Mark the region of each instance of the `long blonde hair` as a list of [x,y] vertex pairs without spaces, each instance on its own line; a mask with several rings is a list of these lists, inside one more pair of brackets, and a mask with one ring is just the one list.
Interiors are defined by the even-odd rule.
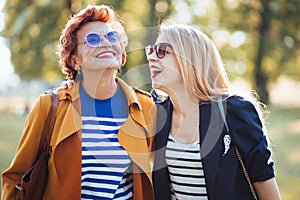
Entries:
[[198,99],[202,101],[212,100],[221,95],[229,92],[229,88],[230,82],[225,71],[219,52],[213,42],[204,33],[197,29],[190,26],[179,24],[171,24],[164,22],[160,25],[160,33],[164,33],[173,48],[184,81]]
[[209,37],[199,30],[191,26],[179,24],[174,24],[167,22],[163,22],[160,26],[160,34],[163,33],[172,46],[184,81],[194,94],[198,98],[200,102],[203,101],[217,100],[219,96],[225,94],[226,98],[232,95],[236,95],[241,96],[252,103],[256,108],[262,122],[264,130],[266,131],[266,127],[264,125],[264,121],[269,114],[269,110],[267,106],[259,101],[258,96],[255,91],[243,92],[234,91],[231,84],[224,67],[219,51]]

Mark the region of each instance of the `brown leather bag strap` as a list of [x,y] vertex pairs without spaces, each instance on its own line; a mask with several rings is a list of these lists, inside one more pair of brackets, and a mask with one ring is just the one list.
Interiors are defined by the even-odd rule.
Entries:
[[235,145],[235,148],[238,158],[243,170],[245,176],[250,188],[252,194],[254,199],[257,200],[258,200],[256,193],[256,192],[253,185],[251,181],[248,173],[243,161],[240,153],[237,147]]
[[40,141],[39,150],[37,158],[38,159],[42,152],[49,149],[50,143],[51,138],[55,122],[57,109],[58,107],[58,96],[57,92],[53,90],[49,90],[47,93],[50,95],[51,101],[50,107],[47,118],[46,118]]

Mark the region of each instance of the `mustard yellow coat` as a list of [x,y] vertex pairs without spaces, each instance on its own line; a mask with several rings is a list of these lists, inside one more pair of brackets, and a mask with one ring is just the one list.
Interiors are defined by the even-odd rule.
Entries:
[[[81,196],[81,129],[82,125],[81,116],[81,111],[79,91],[79,82],[76,82],[75,86],[70,89],[58,89],[59,105],[54,129],[50,144],[51,148],[50,157],[48,162],[49,168],[49,177],[43,199],[46,200],[54,199],[65,200],[79,200]],[[150,95],[130,87],[120,79],[116,78],[127,97],[129,109],[129,115],[127,120],[121,127],[118,133],[119,142],[128,153],[134,164],[133,187],[135,200],[149,199],[154,199],[153,194],[150,154],[152,147],[152,139],[155,129],[155,125],[156,109]],[[48,113],[50,105],[50,98],[48,94],[44,94],[37,100],[26,121],[23,135],[18,145],[16,154],[10,166],[2,175],[2,200],[10,200],[19,199],[19,193],[15,188],[15,184],[19,184],[22,176],[32,166],[37,154],[41,134],[45,119]]]

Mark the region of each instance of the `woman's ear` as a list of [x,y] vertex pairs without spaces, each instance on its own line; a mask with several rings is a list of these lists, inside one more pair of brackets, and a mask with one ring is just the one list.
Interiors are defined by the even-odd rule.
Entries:
[[122,54],[122,59],[121,66],[124,66],[126,62],[126,55],[127,57],[125,50],[124,50]]

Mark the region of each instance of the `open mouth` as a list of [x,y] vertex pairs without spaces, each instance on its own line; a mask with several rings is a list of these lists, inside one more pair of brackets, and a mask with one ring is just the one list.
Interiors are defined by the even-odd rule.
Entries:
[[161,71],[161,70],[156,69],[152,69],[151,72],[151,77],[154,78],[155,78],[160,75]]
[[104,51],[96,55],[97,58],[110,57],[115,56],[115,53],[112,51]]

